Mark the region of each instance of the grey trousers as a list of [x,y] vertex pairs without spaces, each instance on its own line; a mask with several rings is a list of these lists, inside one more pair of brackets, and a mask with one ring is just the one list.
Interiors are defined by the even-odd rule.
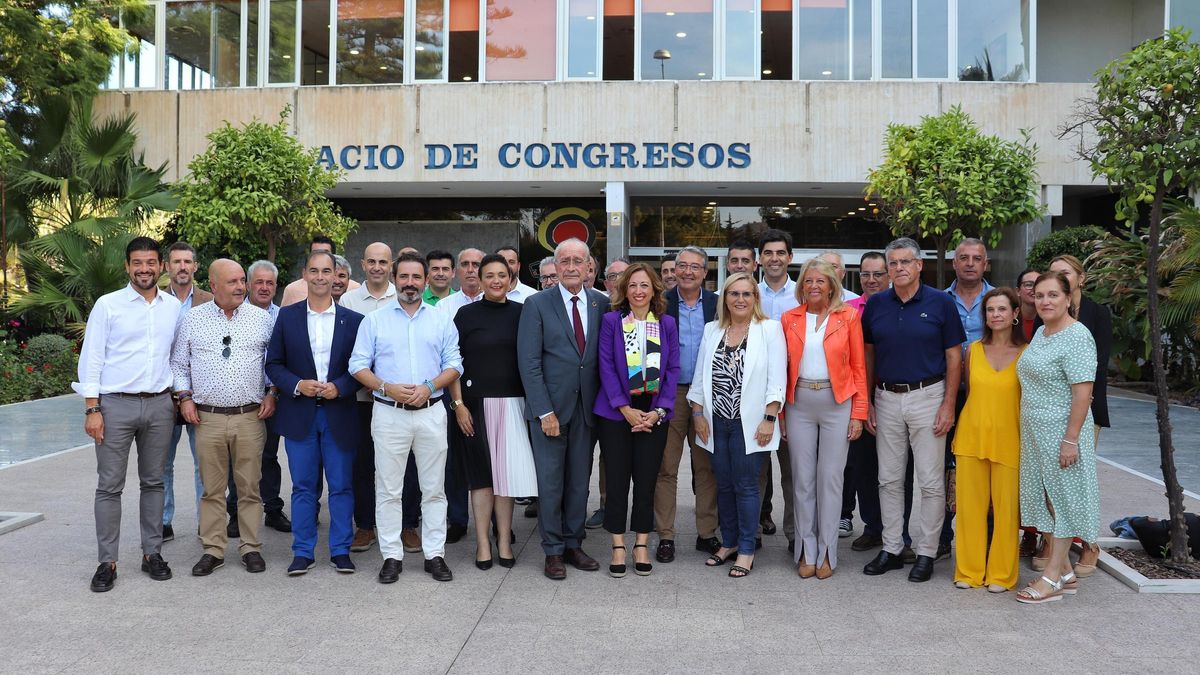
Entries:
[[581,403],[570,421],[560,427],[560,435],[551,439],[542,432],[540,420],[529,421],[539,500],[538,522],[545,555],[562,555],[565,549],[579,548],[585,535],[584,524],[586,518],[590,474],[595,437],[594,429],[585,423]]
[[795,531],[795,563],[804,560],[807,564],[820,565],[827,555],[831,568],[837,568],[837,548],[843,491],[843,478],[849,447],[847,436],[852,404],[849,399],[840,404],[836,402],[831,388],[815,390],[798,385],[795,392],[794,403],[785,407],[794,491]]
[[140,494],[139,515],[142,551],[146,555],[159,553],[162,542],[162,519],[164,503],[163,473],[174,426],[175,406],[169,393],[150,398],[130,398],[113,395],[100,396],[104,423],[104,441],[96,444],[98,479],[94,505],[99,562],[116,562],[118,558],[121,520],[121,500],[126,477],[131,446],[136,441]]

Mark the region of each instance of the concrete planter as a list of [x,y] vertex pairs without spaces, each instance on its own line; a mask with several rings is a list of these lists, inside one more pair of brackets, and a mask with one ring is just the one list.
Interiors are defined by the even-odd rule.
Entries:
[[1141,544],[1136,540],[1108,537],[1100,537],[1099,542],[1101,549],[1098,566],[1139,593],[1169,593],[1200,594],[1200,580],[1162,579],[1151,579],[1130,567],[1120,560],[1104,551],[1104,547],[1141,550]]
[[0,535],[4,534],[41,521],[44,519],[43,514],[39,513],[11,512],[0,512]]

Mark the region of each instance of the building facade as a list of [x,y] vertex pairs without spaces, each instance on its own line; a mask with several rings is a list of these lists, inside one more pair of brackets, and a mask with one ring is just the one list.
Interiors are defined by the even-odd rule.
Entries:
[[145,16],[112,17],[140,39],[139,47],[115,61],[97,112],[134,111],[147,162],[167,162],[171,181],[186,176],[188,161],[206,147],[205,135],[222,124],[275,119],[289,105],[294,134],[345,175],[331,196],[362,225],[347,248],[375,240],[427,249],[519,243],[528,266],[566,235],[588,236],[598,257],[654,258],[684,245],[699,244],[720,257],[731,238],[777,226],[793,233],[798,262],[829,248],[842,250],[853,267],[863,251],[881,248],[891,237],[863,195],[866,174],[881,158],[885,128],[961,105],[987,132],[1014,139],[1026,128],[1039,146],[1039,181],[1047,218],[1012,228],[993,257],[993,278],[1004,284],[1020,269],[1028,246],[1054,226],[1111,220],[1111,196],[1077,157],[1078,139],[1058,137],[1077,100],[1090,94],[1094,70],[1169,26],[1200,27],[1200,0],[188,0],[159,0]]

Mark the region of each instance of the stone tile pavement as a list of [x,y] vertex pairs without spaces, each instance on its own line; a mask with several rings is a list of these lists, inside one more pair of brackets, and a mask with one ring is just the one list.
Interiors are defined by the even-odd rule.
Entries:
[[[263,535],[268,571],[255,576],[244,572],[231,548],[226,566],[209,578],[192,578],[187,571],[201,553],[194,514],[186,506],[176,518],[177,539],[163,549],[177,576],[168,582],[153,582],[138,570],[136,474],[127,480],[121,561],[116,589],[103,595],[90,592],[87,585],[96,564],[92,504],[95,477],[92,451],[81,449],[0,470],[0,510],[42,511],[47,520],[0,537],[0,673],[317,672],[494,673],[517,672],[861,672],[873,670],[972,673],[1063,670],[1090,672],[1194,671],[1200,655],[1200,597],[1139,595],[1104,573],[1085,581],[1079,595],[1045,607],[1021,607],[1011,596],[953,589],[951,562],[938,562],[932,582],[912,585],[901,572],[870,579],[859,572],[872,554],[851,552],[848,539],[841,540],[841,566],[830,581],[797,579],[782,534],[766,538],[751,576],[737,581],[702,565],[703,556],[692,550],[694,518],[686,471],[680,482],[680,555],[672,565],[655,564],[653,576],[617,578],[571,570],[563,583],[544,579],[534,521],[517,517],[517,567],[480,572],[472,564],[474,546],[466,541],[449,547],[447,559],[457,578],[437,584],[421,571],[418,556],[411,556],[398,584],[383,587],[374,580],[380,562],[378,550],[353,555],[361,572],[343,577],[321,563],[307,577],[287,578],[291,537],[267,529]],[[1119,515],[1165,511],[1160,487],[1111,466],[1100,466],[1105,523]],[[584,546],[606,565],[606,537],[598,532]],[[192,504],[191,481],[177,481],[178,504]],[[178,452],[176,471],[188,476],[191,455]]]

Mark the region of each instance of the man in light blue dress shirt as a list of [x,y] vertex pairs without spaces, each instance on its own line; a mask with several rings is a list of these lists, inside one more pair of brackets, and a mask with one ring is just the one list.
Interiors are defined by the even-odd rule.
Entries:
[[424,569],[440,582],[454,578],[444,559],[447,521],[447,502],[444,483],[448,444],[446,408],[440,404],[445,388],[463,373],[457,332],[450,314],[422,302],[428,270],[427,261],[414,254],[402,254],[393,265],[393,279],[397,292],[397,304],[369,313],[360,325],[348,370],[372,393],[375,401],[371,430],[376,453],[376,533],[384,562],[379,574],[380,583],[394,583],[402,571],[402,497],[405,469],[410,451],[415,455],[421,493],[421,540],[425,560]]

